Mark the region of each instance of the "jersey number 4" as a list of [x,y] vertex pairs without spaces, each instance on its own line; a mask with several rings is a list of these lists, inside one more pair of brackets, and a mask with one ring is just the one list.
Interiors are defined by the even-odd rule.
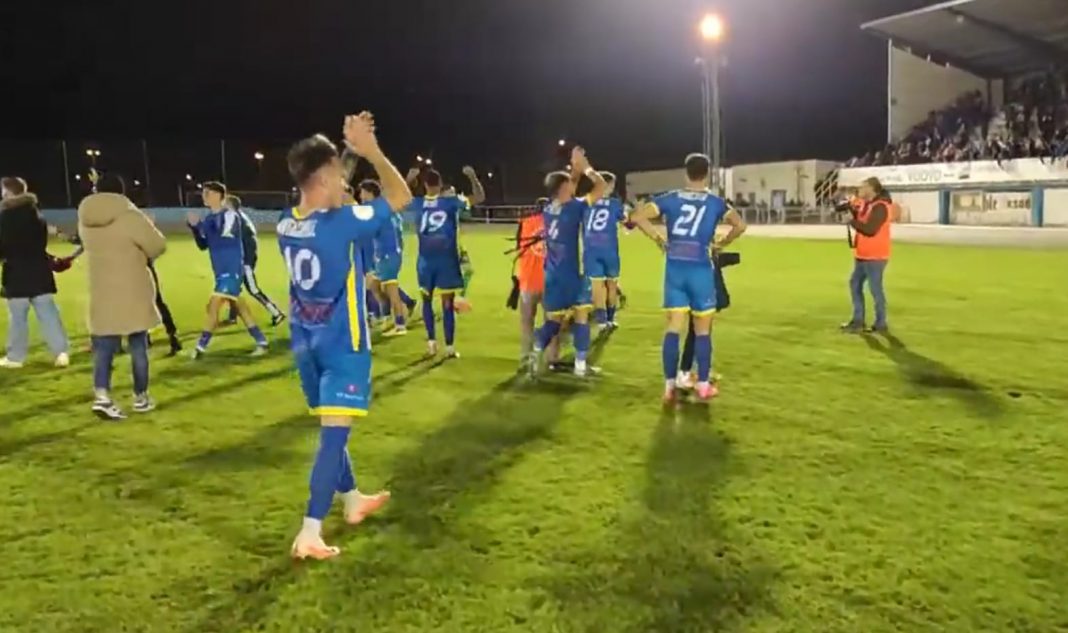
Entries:
[[672,235],[680,237],[692,237],[696,236],[706,211],[706,206],[701,206],[699,209],[693,205],[685,204],[680,207],[682,214],[676,218],[671,231]]
[[300,249],[293,253],[291,247],[285,247],[284,252],[284,258],[292,283],[307,291],[313,288],[321,276],[321,262],[315,253],[308,249]]

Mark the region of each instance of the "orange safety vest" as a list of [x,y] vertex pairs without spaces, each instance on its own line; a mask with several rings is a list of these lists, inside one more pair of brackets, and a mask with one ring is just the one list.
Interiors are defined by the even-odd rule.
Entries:
[[870,237],[857,232],[855,236],[854,247],[855,258],[862,260],[888,260],[891,252],[891,226],[893,219],[893,212],[892,203],[886,200],[875,200],[864,205],[857,214],[858,222],[865,223],[876,205],[883,205],[886,209],[887,216],[886,220],[874,235]]
[[544,242],[538,242],[530,245],[532,240],[543,233],[544,227],[543,215],[539,212],[524,218],[520,222],[519,236],[521,253],[518,259],[517,275],[521,292],[540,293],[544,291],[544,266],[546,250]]

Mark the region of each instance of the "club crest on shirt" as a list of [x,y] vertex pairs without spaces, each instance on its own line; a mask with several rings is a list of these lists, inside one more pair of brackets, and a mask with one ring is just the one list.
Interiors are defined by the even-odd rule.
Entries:
[[368,205],[353,205],[352,210],[355,217],[360,220],[365,221],[372,219],[374,216],[374,208]]

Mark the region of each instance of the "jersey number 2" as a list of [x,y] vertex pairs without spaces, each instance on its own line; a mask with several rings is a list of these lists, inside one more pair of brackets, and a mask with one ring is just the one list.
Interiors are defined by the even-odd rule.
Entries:
[[321,276],[321,264],[319,259],[310,249],[300,249],[293,253],[291,247],[286,247],[284,251],[284,258],[292,283],[307,291],[313,288]]
[[695,237],[699,228],[702,220],[706,212],[706,206],[701,206],[699,209],[693,205],[685,204],[680,207],[682,214],[675,221],[672,228],[672,235],[680,237]]

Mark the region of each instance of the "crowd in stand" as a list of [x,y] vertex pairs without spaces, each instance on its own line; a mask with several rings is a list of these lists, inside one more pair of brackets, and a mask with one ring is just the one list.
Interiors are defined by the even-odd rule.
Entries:
[[850,167],[897,165],[983,160],[1002,161],[1023,158],[1038,158],[1046,162],[1068,157],[1068,70],[1025,79],[1009,90],[1005,104],[993,109],[980,91],[963,94],[947,108],[929,114],[928,118],[898,142],[849,161]]

